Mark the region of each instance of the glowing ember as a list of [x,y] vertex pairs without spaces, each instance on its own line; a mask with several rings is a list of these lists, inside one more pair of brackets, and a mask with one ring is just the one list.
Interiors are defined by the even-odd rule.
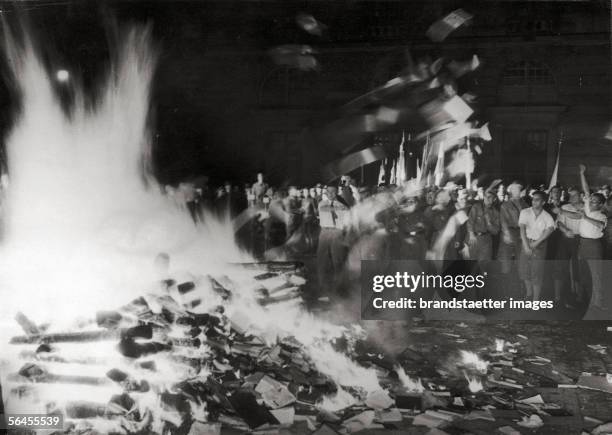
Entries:
[[416,392],[421,393],[425,391],[425,389],[419,377],[416,381],[409,377],[401,366],[397,365],[394,369],[398,375],[403,387],[407,389],[407,391],[412,392]]
[[495,339],[496,351],[499,352],[503,352],[505,343],[506,342],[502,339]]
[[490,362],[481,359],[476,353],[468,351],[461,350],[461,354],[462,360],[463,365],[467,367],[472,367],[481,372],[486,373],[489,363]]

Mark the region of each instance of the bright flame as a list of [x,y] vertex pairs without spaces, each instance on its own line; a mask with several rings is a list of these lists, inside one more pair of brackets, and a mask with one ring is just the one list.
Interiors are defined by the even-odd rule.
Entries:
[[483,385],[480,379],[476,377],[472,378],[467,375],[464,371],[464,375],[467,381],[468,381],[468,385],[470,392],[475,393],[476,393],[483,390]]
[[317,345],[309,346],[308,353],[312,359],[318,371],[328,376],[341,386],[357,386],[362,388],[367,392],[373,392],[381,389],[375,370],[362,367],[357,364],[345,355],[335,352],[329,343],[324,342]]
[[357,403],[356,399],[348,392],[340,387],[337,392],[333,395],[328,396],[324,396],[322,400],[318,404],[317,402],[317,407],[326,411],[333,412],[339,411],[343,409],[347,408]]
[[471,366],[482,373],[486,373],[489,363],[490,362],[481,359],[476,353],[468,351],[461,350],[462,363],[466,366]]
[[419,377],[416,381],[410,378],[404,371],[403,367],[396,365],[394,368],[398,375],[403,387],[407,389],[410,392],[416,392],[421,393],[425,391],[425,389]]
[[95,106],[89,108],[80,89],[75,89],[75,104],[69,115],[64,112],[54,91],[52,81],[29,42],[23,50],[10,45],[8,51],[17,85],[22,97],[22,110],[7,140],[7,149],[10,180],[6,214],[6,243],[0,254],[3,265],[0,276],[3,292],[3,318],[13,319],[15,309],[24,310],[36,322],[64,320],[121,304],[142,293],[151,283],[153,258],[161,251],[170,253],[175,267],[182,268],[204,264],[211,270],[222,262],[241,259],[240,253],[233,244],[209,238],[213,228],[196,228],[185,213],[171,206],[145,168],[150,153],[148,121],[150,84],[156,58],[150,47],[148,29],[139,29],[129,33],[118,58],[117,68],[111,74]]
[[[259,334],[269,345],[282,337],[293,336],[302,343],[316,368],[342,386],[355,386],[370,392],[380,389],[375,370],[362,367],[331,348],[330,340],[343,334],[345,329],[317,319],[292,301],[263,308],[256,302],[251,274],[227,263],[252,260],[235,246],[232,225],[205,216],[204,224],[195,226],[187,213],[163,195],[148,171],[150,161],[149,126],[148,121],[150,85],[156,58],[150,47],[149,29],[136,29],[129,33],[118,55],[116,66],[94,105],[87,105],[82,90],[74,88],[75,102],[69,114],[65,114],[53,89],[54,83],[28,41],[22,50],[7,36],[7,53],[22,100],[21,111],[7,140],[10,185],[7,199],[5,244],[0,247],[0,286],[3,302],[0,311],[0,342],[7,343],[9,337],[22,334],[13,320],[17,311],[23,311],[37,324],[51,322],[48,332],[75,329],[74,318],[93,319],[96,311],[115,308],[151,291],[156,278],[152,262],[159,252],[169,253],[173,270],[187,270],[198,276],[209,274],[231,276],[234,286],[232,303],[225,307],[228,316],[239,310],[248,314],[250,332]],[[162,388],[187,377],[209,375],[176,364],[169,355],[156,355],[157,374],[137,372],[124,361],[110,343],[79,345],[75,359],[82,358],[84,352],[94,359],[98,357],[104,367],[124,369],[138,379],[146,378]],[[223,302],[203,285],[201,311]],[[156,409],[158,398],[152,393],[141,396],[140,404]],[[2,344],[3,357],[18,365],[19,357],[8,353],[16,347]],[[61,399],[83,396],[71,389]],[[109,393],[99,391],[101,401],[106,402]],[[207,349],[194,349],[202,357]],[[83,366],[82,373],[95,369]],[[62,346],[62,354],[71,346]]]

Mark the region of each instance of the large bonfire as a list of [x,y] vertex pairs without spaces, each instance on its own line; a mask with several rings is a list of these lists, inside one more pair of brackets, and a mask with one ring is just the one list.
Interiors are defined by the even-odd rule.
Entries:
[[[7,140],[10,181],[6,211],[6,235],[1,250],[3,392],[7,413],[61,413],[81,427],[92,427],[101,432],[161,433],[164,427],[188,429],[194,421],[220,420],[220,410],[233,415],[235,425],[278,424],[280,418],[267,411],[290,405],[316,385],[297,382],[298,389],[288,390],[286,381],[313,378],[324,393],[334,393],[337,383],[367,392],[380,389],[374,371],[359,366],[330,347],[330,340],[343,334],[344,329],[318,320],[303,310],[297,297],[303,281],[295,264],[246,267],[252,259],[236,247],[231,226],[208,217],[199,226],[164,196],[150,173],[149,93],[156,59],[147,28],[136,28],[126,32],[104,86],[95,99],[88,99],[73,82],[71,92],[74,98],[67,112],[62,106],[55,85],[30,39],[20,43],[6,36],[6,52],[20,98],[20,111]],[[244,407],[259,415],[256,419],[240,414]],[[263,395],[267,407],[255,403]],[[231,380],[232,389],[222,385]],[[255,367],[265,367],[265,375]]]

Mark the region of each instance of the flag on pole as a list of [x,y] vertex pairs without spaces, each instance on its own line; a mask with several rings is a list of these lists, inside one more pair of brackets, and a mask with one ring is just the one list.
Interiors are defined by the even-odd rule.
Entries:
[[423,176],[427,177],[428,173],[429,160],[430,146],[430,136],[428,131],[425,144],[423,148],[423,152],[421,162],[420,175],[418,178],[420,182],[422,178],[423,178]]
[[556,161],[555,165],[550,181],[548,191],[550,192],[551,188],[556,185],[557,185],[558,181],[558,172],[560,159],[560,155],[561,147],[563,139],[563,132],[561,132],[560,138],[558,143],[558,147]]
[[406,174],[405,157],[404,150],[405,138],[405,134],[402,130],[402,138],[401,142],[399,146],[399,154],[397,166],[397,172],[396,176],[398,185],[402,185],[406,180]]
[[385,159],[381,162],[378,179],[378,184],[379,186],[385,184],[386,175],[386,171],[387,159]]
[[444,173],[444,148],[443,143],[440,143],[438,147],[438,155],[435,169],[434,173],[435,179],[435,186],[440,187]]
[[[465,178],[466,176],[466,183],[465,188],[467,189],[471,189],[472,179],[472,171],[466,171]],[[471,149],[469,135],[468,137],[467,135],[466,140],[467,149],[471,157],[473,158]]]

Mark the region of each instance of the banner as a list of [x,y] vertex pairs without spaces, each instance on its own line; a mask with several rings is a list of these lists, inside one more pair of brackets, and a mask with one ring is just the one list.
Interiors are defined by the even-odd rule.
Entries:
[[348,155],[325,166],[322,171],[324,177],[327,181],[331,181],[360,167],[380,160],[384,159],[386,155],[384,149],[379,146],[374,146]]

